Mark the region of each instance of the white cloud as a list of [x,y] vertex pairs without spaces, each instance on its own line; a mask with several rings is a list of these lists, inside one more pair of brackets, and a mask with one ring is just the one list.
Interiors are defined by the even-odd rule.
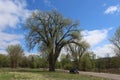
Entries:
[[15,28],[19,29],[20,27],[19,23],[20,24],[23,23],[28,16],[30,15],[31,11],[26,8],[27,6],[26,2],[24,1],[26,0],[0,0],[0,53],[6,53],[6,52],[5,50],[8,45],[13,44],[18,44],[22,43],[19,41],[23,39],[23,35],[21,34],[16,34],[6,33],[5,30],[9,28],[7,27],[9,27],[14,30]]
[[3,30],[7,28],[7,27],[16,28],[16,26],[19,22],[20,23],[24,21],[27,16],[28,18],[28,16],[30,12],[27,8],[26,10],[26,5],[25,1],[21,0],[22,1],[14,0],[0,0],[0,30]]
[[0,31],[0,49],[5,49],[8,45],[13,44],[18,44],[19,43],[20,45],[20,41],[18,40],[23,39],[23,35],[17,34],[11,34],[5,33]]
[[0,40],[9,41],[15,40],[23,38],[23,35],[17,34],[13,34],[5,33],[0,31]]
[[[105,44],[104,40],[105,42],[108,36],[109,31],[113,29],[111,28],[107,28],[109,29],[96,30],[92,30],[90,31],[86,30],[82,32],[83,36],[83,40],[85,40],[90,44],[91,48],[90,51],[92,48],[92,51],[97,55],[95,56],[104,57],[108,54],[111,56],[115,54],[111,54],[114,52],[112,52],[113,50],[112,49],[113,45],[111,44],[106,44],[101,47],[100,45],[103,41]],[[61,53],[66,54],[67,52],[65,48],[63,48],[61,52]]]
[[110,55],[108,56],[113,56],[114,54],[113,55],[113,50],[112,50],[114,46],[111,44],[106,44],[100,47],[96,47],[93,51],[96,55],[98,57],[104,57],[108,54]]
[[41,55],[39,53],[35,52],[25,52],[25,56],[34,55]]
[[104,57],[108,55],[109,53],[109,56],[114,56],[114,52],[113,51],[114,45],[113,45],[109,43],[107,45],[107,43],[102,46],[101,47],[101,43],[106,43],[104,42],[108,40],[107,39],[109,31],[113,30],[111,29],[113,28],[107,28],[109,29],[95,30],[89,31],[87,30],[83,31],[83,36],[84,40],[86,40],[91,46],[92,51],[95,53],[97,57]]
[[107,14],[113,14],[117,12],[120,12],[120,5],[114,5],[116,6],[111,6],[106,9],[104,13]]
[[98,44],[104,40],[105,40],[108,34],[108,31],[112,29],[110,27],[109,29],[97,30],[88,31],[88,30],[83,31],[83,36],[84,40],[86,40],[91,46],[92,47]]

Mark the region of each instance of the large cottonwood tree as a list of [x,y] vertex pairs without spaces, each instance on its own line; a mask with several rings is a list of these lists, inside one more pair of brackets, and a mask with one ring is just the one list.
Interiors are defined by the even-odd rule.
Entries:
[[49,71],[55,71],[55,64],[59,55],[60,55],[61,49],[66,45],[72,43],[76,43],[77,45],[77,42],[75,42],[75,39],[79,39],[80,35],[79,37],[80,32],[78,28],[79,23],[77,22],[79,21],[72,21],[71,19],[63,17],[61,14],[56,11],[52,10],[54,11],[41,12],[43,11],[37,11],[33,12],[31,16],[27,19],[26,24],[24,27],[27,33],[26,34],[26,39],[27,45],[28,45],[30,50],[34,48],[36,45],[40,51],[46,52],[46,54],[48,54],[49,67]]

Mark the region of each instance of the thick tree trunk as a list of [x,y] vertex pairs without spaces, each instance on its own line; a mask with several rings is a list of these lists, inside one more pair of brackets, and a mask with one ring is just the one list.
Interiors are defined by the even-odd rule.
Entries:
[[55,72],[55,64],[56,60],[55,62],[53,53],[50,53],[49,56],[49,71],[51,72]]
[[55,72],[55,64],[49,64],[49,71],[51,72]]
[[49,71],[51,72],[55,72],[55,67],[57,59],[60,53],[60,52],[61,51],[56,49],[55,53],[53,53],[49,54]]
[[49,62],[49,71],[51,72],[55,72],[55,63],[54,59],[50,59]]

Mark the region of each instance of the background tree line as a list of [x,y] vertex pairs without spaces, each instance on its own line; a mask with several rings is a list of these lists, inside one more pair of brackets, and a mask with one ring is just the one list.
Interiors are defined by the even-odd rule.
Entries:
[[[120,61],[120,57],[118,56],[109,57],[109,56],[102,58],[97,58],[96,60],[96,57],[94,53],[92,52],[86,51],[88,52],[86,52],[81,56],[79,60],[79,64],[78,65],[77,57],[74,56],[77,56],[70,53],[66,54],[61,54],[60,58],[56,62],[56,66],[55,64],[56,69],[63,69],[68,70],[72,68],[76,68],[82,71],[91,71],[106,72],[119,73],[120,63],[119,65]],[[49,68],[49,64],[48,60],[45,55],[41,54],[42,55],[33,55],[25,56],[24,53],[22,52],[24,54],[20,54],[17,52],[19,51],[23,51],[19,44],[15,45],[11,45],[7,47],[7,50],[12,47],[13,49],[8,50],[11,52],[11,50],[16,52],[14,52],[10,54],[9,53],[7,54],[0,54],[0,68],[10,68],[8,67],[15,68],[42,68],[47,69]],[[20,55],[16,55],[14,54],[17,53],[15,54],[19,54]],[[18,47],[15,46],[20,46]],[[18,49],[15,48],[20,48]],[[16,58],[17,56],[17,60]]]
[[[22,49],[21,45],[17,44],[15,45],[10,45],[6,48],[6,52],[7,50],[8,54],[0,54],[0,67],[6,67],[17,68],[21,67],[22,68],[48,68],[49,66],[48,62],[49,62],[46,54],[43,53],[39,55],[31,55],[27,56],[23,55],[25,54],[23,49]],[[56,68],[65,69],[69,69],[73,67],[78,67],[79,65],[77,61],[75,60],[79,59],[80,62],[80,58],[82,55],[77,58],[78,55],[81,55],[77,53],[77,54],[70,53],[66,55],[64,54],[63,53],[58,61],[57,59]],[[81,54],[83,54],[82,51]],[[89,55],[88,52],[87,54]],[[76,66],[73,66],[74,65]]]

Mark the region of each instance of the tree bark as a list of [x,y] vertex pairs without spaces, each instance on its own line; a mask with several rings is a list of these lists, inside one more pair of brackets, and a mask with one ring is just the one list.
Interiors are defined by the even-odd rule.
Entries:
[[49,71],[51,72],[55,72],[55,64],[49,64]]
[[51,72],[55,72],[55,64],[56,60],[55,62],[53,53],[50,53],[49,56],[49,71]]
[[55,72],[55,67],[57,59],[60,53],[60,50],[58,49],[56,49],[55,53],[51,52],[49,55],[49,71],[51,72]]
[[51,72],[55,72],[55,62],[53,58],[51,56],[51,59],[49,59],[49,71]]

